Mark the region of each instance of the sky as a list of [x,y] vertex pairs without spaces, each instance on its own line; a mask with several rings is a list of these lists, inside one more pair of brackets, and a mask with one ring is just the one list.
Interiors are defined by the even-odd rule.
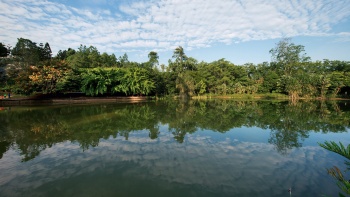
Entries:
[[269,50],[275,47],[277,42],[284,38],[292,38],[292,43],[305,46],[305,51],[312,61],[327,59],[350,61],[350,0],[147,0],[4,0],[0,0],[0,42],[14,47],[18,38],[25,38],[37,43],[49,43],[55,56],[59,50],[65,50],[69,48],[78,49],[79,45],[94,46],[102,53],[114,54],[118,57],[127,52],[130,61],[143,62],[147,61],[149,52],[154,50],[158,53],[160,63],[166,65],[176,47],[182,46],[187,56],[192,57],[200,61],[211,62],[224,58],[239,66],[249,62],[255,64],[272,61]]

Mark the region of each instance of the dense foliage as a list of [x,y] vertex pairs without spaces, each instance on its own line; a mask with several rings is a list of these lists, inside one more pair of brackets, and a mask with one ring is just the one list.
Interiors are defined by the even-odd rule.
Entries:
[[271,50],[272,62],[265,62],[256,65],[249,63],[242,65],[236,65],[224,59],[220,59],[209,63],[205,62],[199,62],[195,59],[186,55],[184,49],[180,46],[175,49],[172,57],[169,61],[167,66],[158,64],[158,52],[150,51],[147,62],[140,63],[129,61],[127,53],[118,58],[113,54],[101,53],[93,46],[87,47],[82,45],[76,50],[70,48],[58,52],[56,56],[52,57],[49,43],[37,45],[29,39],[19,38],[16,46],[12,49],[0,43],[1,54],[0,71],[0,86],[2,90],[17,93],[28,94],[39,92],[46,94],[73,92],[82,92],[90,96],[103,95],[153,95],[157,96],[176,95],[185,98],[198,95],[215,95],[269,93],[278,93],[289,95],[291,99],[307,98],[347,97],[350,90],[350,62],[346,61],[328,60],[312,62],[304,51],[304,46],[292,43],[290,39],[283,39]]

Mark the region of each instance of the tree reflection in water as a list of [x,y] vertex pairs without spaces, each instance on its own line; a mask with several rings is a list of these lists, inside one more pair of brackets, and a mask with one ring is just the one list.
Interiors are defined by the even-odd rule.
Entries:
[[77,142],[83,150],[97,146],[101,139],[116,138],[121,135],[127,141],[130,133],[145,130],[149,131],[149,138],[153,140],[158,138],[160,125],[168,125],[169,131],[179,143],[184,142],[186,135],[202,130],[209,130],[224,133],[236,128],[245,127],[257,127],[271,130],[268,142],[274,145],[277,151],[286,155],[290,149],[302,146],[302,141],[308,137],[310,131],[327,133],[332,132],[346,132],[349,127],[350,114],[349,105],[343,102],[303,102],[291,103],[284,101],[248,101],[220,100],[202,101],[192,100],[185,103],[174,101],[151,102],[147,103],[83,105],[69,106],[23,107],[15,107],[10,111],[0,112],[0,157],[12,147],[16,148],[23,156],[23,161],[28,161],[39,155],[41,151],[58,143],[66,141]]

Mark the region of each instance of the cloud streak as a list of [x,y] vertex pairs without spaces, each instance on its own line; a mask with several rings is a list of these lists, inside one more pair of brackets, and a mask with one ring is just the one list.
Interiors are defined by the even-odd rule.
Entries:
[[350,32],[334,32],[331,27],[342,21],[348,20],[350,13],[350,4],[345,0],[339,0],[335,1],[323,0],[296,1],[264,0],[231,1],[225,0],[218,2],[214,0],[195,0],[191,1],[179,0],[139,1],[116,3],[96,2],[96,9],[80,8],[61,3],[52,2],[45,0],[38,1],[16,0],[7,1],[1,0],[0,5],[0,17],[2,28],[0,35],[0,41],[9,44],[14,45],[19,37],[27,38],[37,42],[49,42],[55,54],[59,49],[76,48],[81,44],[96,46],[99,50],[109,52],[138,51],[143,53],[150,50],[163,51],[171,50],[181,44],[184,48],[191,49],[209,47],[218,43],[231,44],[237,42],[241,42],[299,36],[310,36],[314,35],[321,36],[339,36],[346,40]]

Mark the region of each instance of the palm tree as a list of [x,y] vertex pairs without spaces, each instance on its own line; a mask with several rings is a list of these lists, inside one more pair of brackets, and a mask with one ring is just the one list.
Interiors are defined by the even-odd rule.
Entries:
[[185,55],[183,47],[179,46],[176,49],[175,47],[174,53],[172,57],[176,59],[174,60],[182,65],[184,60],[188,59],[187,58],[187,56]]

